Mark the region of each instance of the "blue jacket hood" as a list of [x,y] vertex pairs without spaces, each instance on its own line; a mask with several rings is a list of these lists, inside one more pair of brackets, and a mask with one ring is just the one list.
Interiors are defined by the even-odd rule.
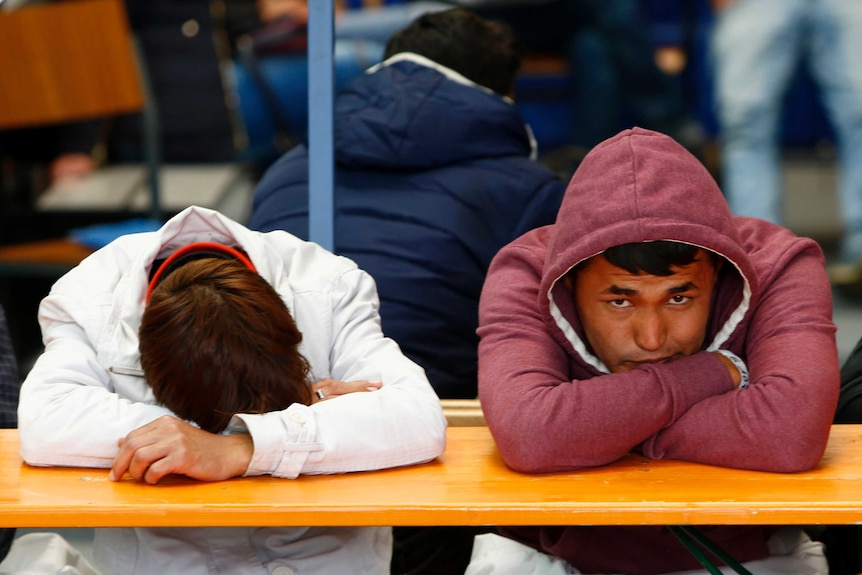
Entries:
[[[531,155],[535,147],[532,136],[512,101],[474,83],[457,73],[416,54],[400,52],[353,81],[338,95],[335,106],[335,160],[342,166],[357,168],[414,168],[433,167],[478,158]],[[456,123],[448,119],[454,117],[460,118]]]

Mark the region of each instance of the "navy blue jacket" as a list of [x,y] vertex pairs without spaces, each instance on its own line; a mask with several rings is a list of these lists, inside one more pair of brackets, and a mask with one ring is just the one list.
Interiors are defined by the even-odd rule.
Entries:
[[[478,301],[489,262],[501,247],[532,228],[553,223],[565,186],[552,171],[531,159],[531,139],[523,121],[511,102],[469,82],[456,74],[412,54],[398,54],[376,70],[354,80],[337,96],[335,108],[335,252],[350,258],[376,279],[380,299],[383,332],[398,342],[407,356],[424,367],[435,390],[443,398],[476,398]],[[264,175],[256,189],[248,227],[264,231],[282,229],[304,238],[308,238],[308,151],[303,145],[285,154]]]

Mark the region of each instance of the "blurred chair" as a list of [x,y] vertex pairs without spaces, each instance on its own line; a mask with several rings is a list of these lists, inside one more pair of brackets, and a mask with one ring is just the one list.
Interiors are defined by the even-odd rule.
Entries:
[[0,50],[3,60],[0,70],[0,130],[41,126],[142,112],[144,120],[143,147],[150,191],[150,215],[157,219],[161,217],[158,173],[160,161],[155,103],[151,97],[124,6],[120,0],[70,0],[61,2],[37,4],[0,12]]
[[[143,135],[146,165],[140,169],[141,185],[149,199],[141,209],[157,219],[162,214],[159,193],[160,152],[154,102],[148,95],[147,83],[128,21],[125,6],[121,0],[65,0],[61,2],[33,4],[0,12],[0,131],[41,127],[142,112],[145,128]],[[66,238],[0,246],[0,295],[7,310],[9,327],[15,341],[19,364],[23,366],[41,345],[35,311],[49,284],[89,254],[91,250]],[[40,212],[33,196],[23,204],[16,203],[9,189],[0,188],[0,231],[18,230],[26,239],[48,237],[61,233],[53,229],[57,222],[73,216],[71,211]],[[114,219],[128,218],[131,214],[123,210],[107,214]]]

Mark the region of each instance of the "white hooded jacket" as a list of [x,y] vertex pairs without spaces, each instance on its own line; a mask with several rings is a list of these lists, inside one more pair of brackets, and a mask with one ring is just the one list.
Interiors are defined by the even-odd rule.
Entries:
[[[251,433],[255,451],[246,474],[294,478],[301,474],[339,473],[414,464],[436,458],[444,449],[446,423],[438,400],[420,367],[403,356],[396,343],[381,334],[375,285],[371,277],[350,261],[284,232],[257,233],[209,210],[192,206],[167,222],[159,231],[125,236],[93,254],[57,282],[39,308],[45,351],[23,383],[18,411],[22,458],[31,465],[111,467],[119,438],[171,411],[157,404],[140,368],[138,333],[151,263],[190,243],[209,240],[245,250],[258,271],[283,298],[303,337],[300,351],[312,366],[312,381],[329,378],[346,381],[379,379],[384,385],[376,392],[352,394],[309,406],[295,404],[280,412],[235,415],[231,428]],[[315,528],[219,529],[122,529],[98,530],[94,555],[105,573],[267,573],[282,565],[294,573],[388,573],[391,538],[386,528],[331,529]]]

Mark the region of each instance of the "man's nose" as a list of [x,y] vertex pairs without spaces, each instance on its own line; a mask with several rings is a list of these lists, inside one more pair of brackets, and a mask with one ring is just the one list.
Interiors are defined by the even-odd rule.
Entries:
[[655,351],[660,349],[665,345],[667,332],[665,320],[660,313],[649,310],[640,310],[634,319],[634,333],[635,343],[642,349],[649,351]]

